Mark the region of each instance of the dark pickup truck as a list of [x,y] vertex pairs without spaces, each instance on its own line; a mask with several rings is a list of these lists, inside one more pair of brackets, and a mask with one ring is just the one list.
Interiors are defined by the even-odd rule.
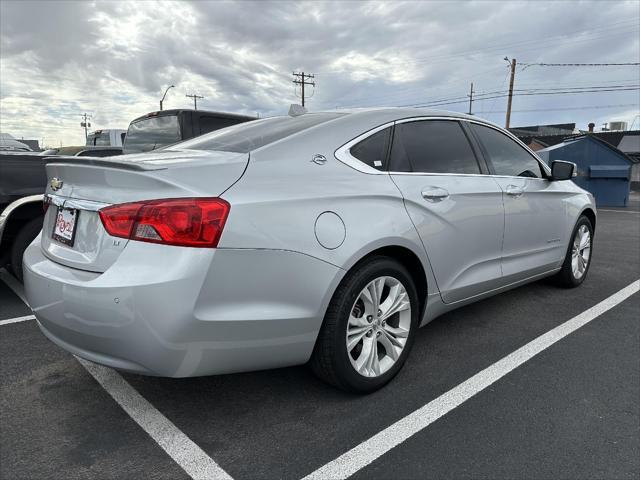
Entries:
[[0,267],[10,265],[13,273],[20,279],[22,278],[22,254],[24,250],[41,229],[44,213],[42,201],[46,183],[45,161],[47,157],[35,154],[14,153],[2,152],[0,156]]
[[153,150],[226,127],[257,119],[254,117],[220,112],[184,109],[174,109],[151,112],[135,119],[130,124],[124,141],[123,150],[124,154],[145,152]]

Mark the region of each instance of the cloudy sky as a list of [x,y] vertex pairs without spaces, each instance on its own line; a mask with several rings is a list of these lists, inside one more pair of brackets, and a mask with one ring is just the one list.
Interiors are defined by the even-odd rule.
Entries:
[[[372,106],[417,105],[451,102],[441,108],[466,112],[470,81],[480,99],[473,104],[473,113],[504,125],[508,71],[505,55],[522,63],[623,63],[640,61],[640,1],[503,1],[323,2],[307,1],[263,2],[184,1],[178,2],[24,1],[0,0],[0,130],[18,137],[44,139],[45,145],[84,144],[80,113],[91,113],[93,128],[126,128],[131,119],[158,108],[158,102],[167,85],[176,85],[168,94],[164,108],[191,107],[192,101],[184,96],[194,92],[205,97],[198,108],[272,116],[286,113],[289,104],[298,102],[290,73],[296,69],[314,73],[317,86],[307,105],[312,110]],[[598,125],[621,119],[640,127],[640,91],[640,69],[636,66],[588,67],[548,67],[535,65],[517,68],[512,126],[542,123],[575,122],[584,129],[591,120]],[[530,93],[579,91],[586,88],[602,91],[573,94],[534,95]]]

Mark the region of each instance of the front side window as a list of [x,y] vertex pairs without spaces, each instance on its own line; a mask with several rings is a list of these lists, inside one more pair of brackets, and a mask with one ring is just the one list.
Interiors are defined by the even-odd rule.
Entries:
[[382,130],[370,136],[351,147],[350,152],[352,156],[371,167],[379,170],[383,170],[383,165],[388,151],[391,134],[391,127]]
[[389,171],[401,172],[442,173],[473,174],[481,173],[476,157],[461,126],[457,121],[439,120],[429,120],[396,124],[392,146]]
[[510,176],[516,176],[536,178],[542,178],[542,173],[540,165],[537,160],[516,142],[512,139],[500,132],[492,128],[476,124],[470,124],[471,128],[479,138],[488,156],[495,175]]

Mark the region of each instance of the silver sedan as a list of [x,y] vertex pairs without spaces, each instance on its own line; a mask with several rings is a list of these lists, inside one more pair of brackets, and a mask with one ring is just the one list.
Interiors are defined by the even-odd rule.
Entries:
[[27,296],[43,333],[61,347],[88,360],[136,373],[174,377],[197,376],[307,364],[324,380],[349,391],[366,392],[380,388],[397,374],[409,354],[417,329],[446,311],[551,275],[560,286],[575,287],[583,283],[590,265],[596,219],[594,198],[571,181],[575,165],[555,160],[550,168],[509,132],[477,118],[449,112],[412,109],[379,109],[366,111],[315,113],[264,119],[229,127],[152,153],[102,159],[60,159],[48,165],[47,210],[43,231],[24,253],[24,274]]

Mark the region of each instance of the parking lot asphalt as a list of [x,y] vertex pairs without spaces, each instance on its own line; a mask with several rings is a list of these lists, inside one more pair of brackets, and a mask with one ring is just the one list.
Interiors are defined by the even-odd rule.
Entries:
[[[640,278],[640,213],[635,209],[599,211],[593,260],[587,280],[579,289],[563,290],[546,281],[536,282],[444,315],[420,330],[408,361],[396,379],[381,391],[364,397],[345,394],[318,381],[305,366],[242,374],[174,380],[122,374],[131,386],[235,479],[304,477],[543,334],[573,318]],[[639,478],[640,472],[640,361],[640,293],[634,295],[556,343],[356,473],[353,478]],[[0,325],[1,399],[0,424],[0,478],[184,478],[188,475],[120,407],[76,359],[44,339],[33,321]],[[30,310],[0,281],[0,320],[30,314]]]

